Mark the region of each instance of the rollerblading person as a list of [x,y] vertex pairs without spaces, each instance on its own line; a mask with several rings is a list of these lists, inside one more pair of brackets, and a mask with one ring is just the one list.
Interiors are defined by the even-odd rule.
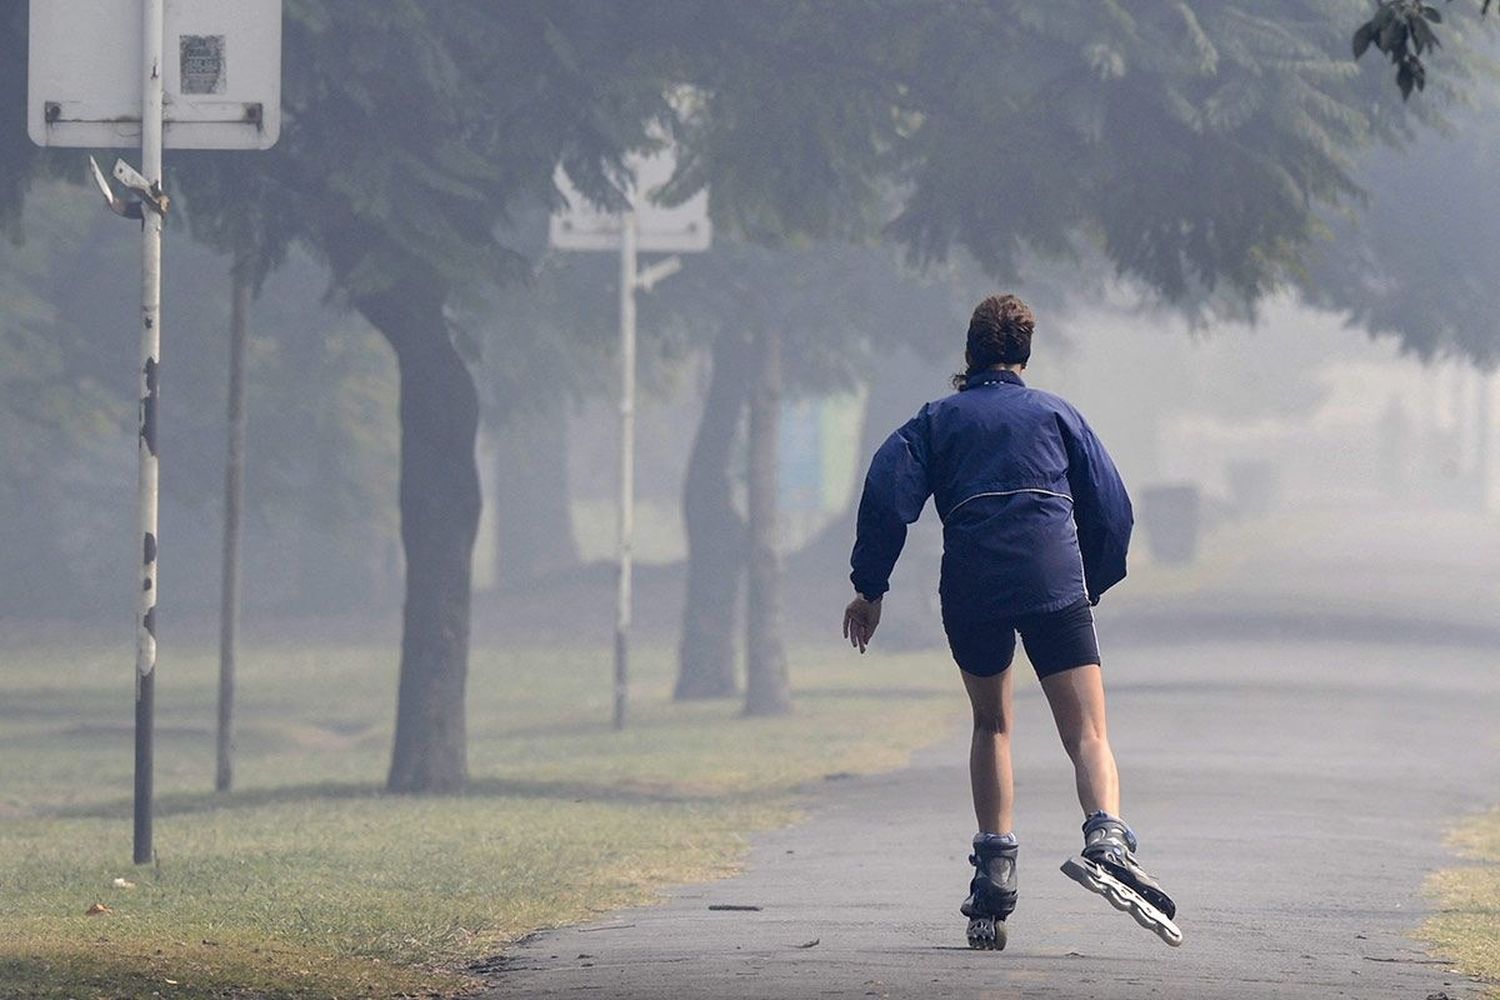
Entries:
[[1134,833],[1123,821],[1103,811],[1089,816],[1083,826],[1085,845],[1079,856],[1065,860],[1061,868],[1063,873],[1089,890],[1102,896],[1118,909],[1130,913],[1141,926],[1155,933],[1166,943],[1175,947],[1181,944],[1182,934],[1173,921],[1176,913],[1175,903],[1137,861],[1134,853],[1138,846]]
[[1062,870],[1174,946],[1181,941],[1174,902],[1134,859],[1135,836],[1119,818],[1119,779],[1108,735],[1101,659],[1092,610],[1106,590],[1124,579],[1133,518],[1130,500],[1112,460],[1082,415],[1065,399],[1028,387],[1021,377],[1030,359],[1036,317],[1015,295],[996,295],[978,304],[968,326],[964,372],[954,377],[955,394],[927,404],[879,448],[871,463],[860,502],[850,578],[857,593],[844,611],[843,634],[862,654],[871,642],[908,529],[931,497],[944,528],[940,597],[943,625],[974,713],[969,766],[976,821],[973,881],[961,912],[970,919],[968,936],[971,947],[997,950],[1005,946],[1007,920],[1016,906],[1011,755],[1012,665],[1018,634],[1049,703],[1061,741],[1073,764],[1086,837],[1083,853],[1065,863]]
[[975,868],[969,895],[960,908],[962,914],[970,918],[967,934],[970,947],[981,950],[1003,950],[1007,941],[1005,920],[1015,909],[1017,897],[1016,864],[1018,846],[1014,835],[999,835],[980,833],[974,839],[970,862]]

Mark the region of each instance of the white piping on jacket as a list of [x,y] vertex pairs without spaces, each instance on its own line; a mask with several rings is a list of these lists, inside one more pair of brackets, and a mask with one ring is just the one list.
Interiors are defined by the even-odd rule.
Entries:
[[981,492],[968,497],[956,504],[948,512],[948,516],[972,500],[988,497],[999,497],[1015,495],[1023,493],[1033,493],[1060,498],[1073,503],[1073,498],[1067,494],[1040,488],[1021,488],[1007,491]]

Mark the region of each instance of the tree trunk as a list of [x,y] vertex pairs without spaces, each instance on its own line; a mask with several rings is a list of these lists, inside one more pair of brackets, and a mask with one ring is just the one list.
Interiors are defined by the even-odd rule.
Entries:
[[688,464],[683,493],[683,507],[688,549],[685,602],[675,699],[682,700],[735,696],[737,690],[735,666],[735,622],[747,554],[746,524],[733,503],[729,463],[748,394],[746,365],[749,360],[746,338],[736,330],[720,334],[713,347],[710,382]]
[[450,793],[462,790],[466,779],[465,691],[469,646],[472,553],[480,512],[480,494],[475,454],[479,400],[472,376],[445,329],[441,294],[416,284],[359,302],[359,308],[384,335],[395,351],[399,368],[401,447],[400,484],[401,535],[407,567],[395,740],[387,788],[398,793]]
[[870,375],[856,460],[857,478],[845,509],[789,558],[791,573],[800,581],[815,580],[818,587],[834,585],[848,588],[849,556],[854,539],[857,510],[866,467],[880,445],[928,400],[943,394],[945,389],[940,368],[905,349],[889,351]]
[[499,514],[495,531],[499,580],[511,586],[523,585],[549,573],[575,566],[579,561],[570,503],[566,401],[559,397],[514,410],[497,431],[495,494],[493,501]]
[[781,583],[782,569],[777,543],[778,454],[781,395],[780,330],[764,329],[756,337],[753,365],[754,375],[750,398],[747,500],[749,519],[749,548],[747,618],[747,684],[745,714],[751,716],[781,715],[791,710],[788,668],[782,633]]

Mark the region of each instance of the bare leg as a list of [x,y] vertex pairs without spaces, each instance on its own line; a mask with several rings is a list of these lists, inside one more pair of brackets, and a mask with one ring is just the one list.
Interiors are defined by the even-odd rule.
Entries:
[[1074,765],[1078,797],[1086,816],[1101,811],[1119,816],[1119,782],[1115,759],[1108,740],[1105,697],[1100,666],[1096,664],[1063,671],[1042,679],[1041,683],[1052,710],[1063,745]]
[[973,729],[970,758],[971,782],[974,806],[980,832],[1001,834],[1012,832],[1013,782],[1010,747],[1010,726],[1013,717],[1011,671],[1007,670],[995,676],[981,677],[960,671],[973,709]]

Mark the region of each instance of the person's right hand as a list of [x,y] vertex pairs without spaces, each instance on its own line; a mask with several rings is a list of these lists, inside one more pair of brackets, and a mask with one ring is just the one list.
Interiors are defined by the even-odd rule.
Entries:
[[846,608],[843,621],[843,635],[863,654],[871,640],[880,620],[881,612],[881,599],[870,601],[860,594],[856,594],[855,598]]

